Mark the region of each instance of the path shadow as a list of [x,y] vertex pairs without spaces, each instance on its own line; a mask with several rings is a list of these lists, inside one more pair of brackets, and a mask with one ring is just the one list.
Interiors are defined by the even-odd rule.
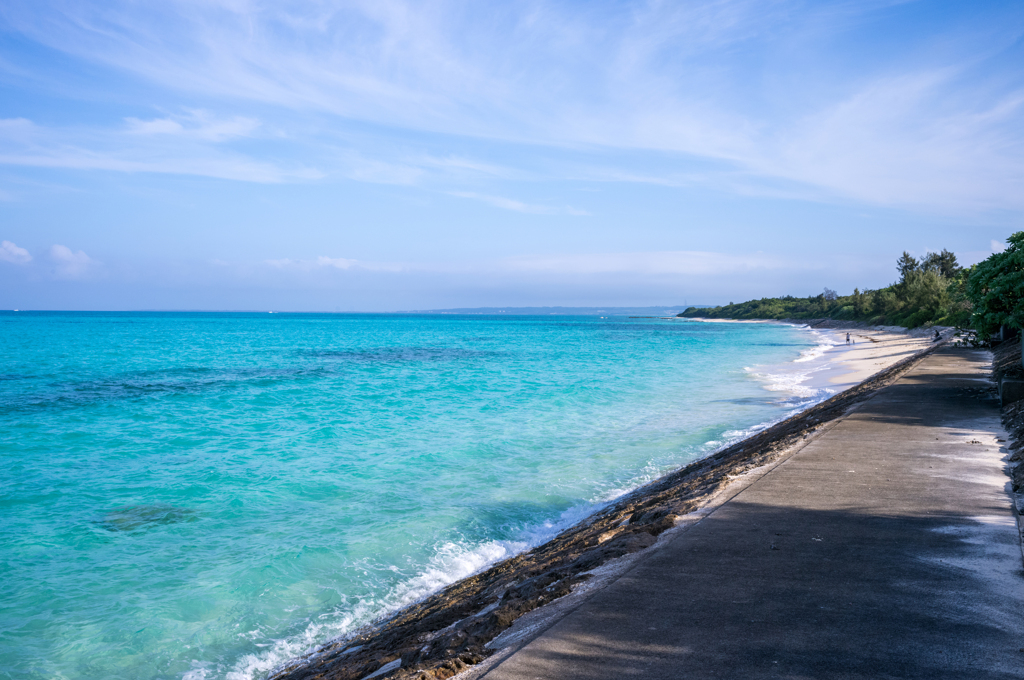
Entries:
[[[500,666],[486,678],[544,677],[585,678],[911,678],[944,680],[1021,678],[1024,661],[1024,576],[1013,534],[958,515],[882,517],[855,511],[818,511],[734,503],[727,513],[715,513],[703,530],[684,535],[589,601],[575,615],[561,622],[512,667]],[[979,508],[990,513],[1008,513],[1007,506]]]

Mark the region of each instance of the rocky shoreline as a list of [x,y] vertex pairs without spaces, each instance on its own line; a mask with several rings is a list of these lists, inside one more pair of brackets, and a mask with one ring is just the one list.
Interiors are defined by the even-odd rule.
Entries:
[[779,459],[791,447],[893,381],[942,344],[937,343],[894,364],[849,389],[763,431],[651,483],[623,497],[543,545],[499,563],[478,574],[455,583],[433,595],[347,637],[324,645],[311,653],[288,662],[270,675],[271,680],[366,680],[370,678],[449,678],[486,658],[492,651],[485,645],[508,628],[521,616],[568,594],[587,579],[591,571],[611,560],[649,548],[661,533],[675,526],[677,519],[700,508],[735,477]]

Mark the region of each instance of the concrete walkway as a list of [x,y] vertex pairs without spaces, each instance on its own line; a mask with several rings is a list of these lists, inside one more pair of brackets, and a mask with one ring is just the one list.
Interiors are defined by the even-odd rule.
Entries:
[[666,678],[1024,678],[1024,575],[1019,537],[1005,473],[1005,436],[987,377],[990,355],[979,351],[941,349],[693,527],[672,533],[629,571],[481,676],[488,680]]

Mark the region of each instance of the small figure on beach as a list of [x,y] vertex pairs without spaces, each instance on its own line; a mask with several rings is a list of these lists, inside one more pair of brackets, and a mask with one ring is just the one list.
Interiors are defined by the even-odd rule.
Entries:
[[933,342],[938,342],[941,338],[940,332],[936,329],[935,332]]
[[846,344],[851,344],[851,338],[850,333],[847,333],[846,336]]

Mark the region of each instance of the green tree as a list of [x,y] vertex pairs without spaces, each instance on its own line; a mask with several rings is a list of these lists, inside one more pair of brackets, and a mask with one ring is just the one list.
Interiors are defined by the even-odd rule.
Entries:
[[996,332],[1000,326],[1005,325],[1020,329],[1024,327],[1024,232],[1017,232],[1007,239],[1008,246],[1004,252],[994,254],[974,267],[966,282],[966,293],[973,307],[972,324],[979,333],[986,335]]
[[943,324],[968,325],[973,307],[965,292],[965,284],[974,268],[961,269],[954,253],[945,249],[937,253],[928,252],[921,263],[905,251],[896,263],[901,277],[898,282],[878,290],[855,289],[851,295],[841,295],[826,287],[820,295],[799,298],[788,295],[777,298],[764,298],[713,308],[700,309],[690,308],[679,314],[684,317],[701,316],[742,319],[809,319],[828,318],[915,327],[926,324]]
[[933,322],[942,316],[949,303],[949,297],[947,293],[948,281],[935,270],[909,272],[902,295],[906,312],[910,314],[903,320],[908,327],[915,327],[924,323]]
[[906,251],[905,250],[897,262],[897,268],[900,275],[899,285],[902,285],[906,283],[907,278],[910,273],[918,270],[919,264],[917,260]]
[[920,264],[921,271],[934,271],[949,281],[955,278],[961,269],[957,261],[956,254],[944,248],[940,253],[928,252]]
[[863,293],[856,287],[853,294],[853,303],[856,315],[859,316],[863,316],[868,313],[870,306],[869,295]]
[[973,306],[966,289],[967,283],[974,270],[974,266],[959,269],[955,278],[950,281],[947,290],[950,299],[946,316],[943,320],[943,324],[964,328],[970,327]]

